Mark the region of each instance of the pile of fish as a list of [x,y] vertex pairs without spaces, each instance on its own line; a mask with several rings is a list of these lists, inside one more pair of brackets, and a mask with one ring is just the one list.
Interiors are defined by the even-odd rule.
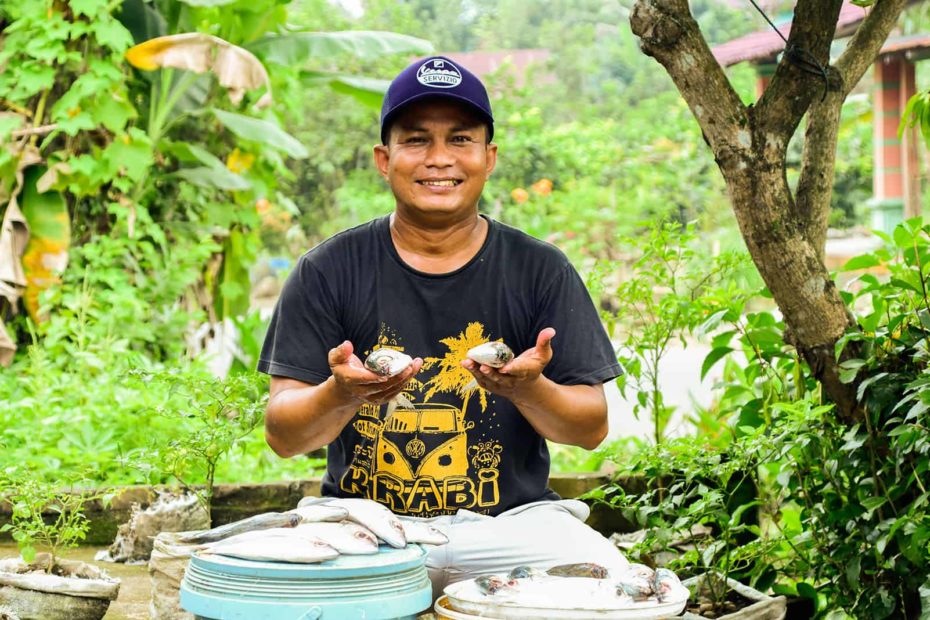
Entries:
[[[631,564],[624,570],[616,574],[604,567],[593,563],[580,563],[552,567],[546,570],[530,566],[518,566],[505,575],[490,575],[476,578],[473,583],[483,597],[496,599],[511,605],[542,608],[554,606],[587,608],[599,606],[606,609],[621,607],[632,604],[659,604],[687,596],[687,591],[673,572],[664,568],[654,570],[642,564]],[[462,596],[461,591],[455,590],[455,596]]]
[[315,563],[334,559],[341,555],[365,555],[378,553],[381,541],[395,548],[403,548],[409,543],[444,544],[449,541],[442,532],[422,522],[408,521],[402,522],[384,506],[368,499],[316,498],[304,498],[296,509],[282,513],[274,512],[266,513],[208,530],[183,533],[176,538],[179,543],[197,546],[200,550],[221,555],[251,560],[299,563]]

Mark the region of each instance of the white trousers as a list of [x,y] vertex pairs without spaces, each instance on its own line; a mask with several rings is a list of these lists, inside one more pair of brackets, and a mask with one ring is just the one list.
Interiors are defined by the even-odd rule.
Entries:
[[584,523],[590,512],[589,507],[578,499],[536,502],[517,507],[492,517],[460,509],[456,514],[423,519],[400,516],[401,520],[415,520],[428,523],[443,532],[450,539],[448,544],[435,546],[423,545],[429,552],[426,563],[433,588],[433,600],[441,596],[445,587],[456,582],[490,574],[505,574],[517,566],[526,565],[544,569],[563,564],[589,562],[601,565],[616,573],[630,564],[613,543]]

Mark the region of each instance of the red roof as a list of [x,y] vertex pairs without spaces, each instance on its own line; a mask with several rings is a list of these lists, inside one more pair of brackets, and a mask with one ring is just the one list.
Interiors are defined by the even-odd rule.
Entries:
[[925,50],[930,48],[930,34],[917,34],[908,36],[893,38],[887,40],[881,49],[880,54],[921,50]]
[[[784,50],[785,43],[770,26],[766,29],[758,32],[752,33],[714,47],[712,51],[714,56],[722,67],[727,67],[746,61],[755,61],[772,60]],[[867,14],[867,9],[853,5],[849,0],[844,0],[837,23],[836,32],[837,37],[847,36],[852,33]],[[791,23],[779,26],[779,30],[787,40],[790,30]]]

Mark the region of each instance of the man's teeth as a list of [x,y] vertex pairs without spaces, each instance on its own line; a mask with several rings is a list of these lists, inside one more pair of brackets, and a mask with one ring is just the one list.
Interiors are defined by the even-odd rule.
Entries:
[[448,187],[452,187],[458,184],[458,181],[454,180],[445,180],[441,181],[422,181],[421,183],[425,185],[432,186]]

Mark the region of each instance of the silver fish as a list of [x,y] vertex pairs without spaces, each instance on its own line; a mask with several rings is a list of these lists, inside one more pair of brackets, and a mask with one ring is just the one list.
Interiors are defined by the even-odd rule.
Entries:
[[340,554],[349,555],[368,555],[378,553],[379,543],[376,535],[365,527],[349,521],[335,522],[322,522],[301,524],[295,528],[295,532],[301,535],[319,539],[337,550]]
[[636,578],[642,578],[651,581],[655,581],[656,577],[656,573],[653,569],[646,565],[638,563],[631,563],[621,572],[621,576],[628,576]]
[[284,514],[297,514],[300,518],[300,523],[331,522],[338,522],[348,518],[348,511],[343,508],[321,504],[300,506]]
[[364,362],[365,367],[376,374],[387,377],[395,376],[405,370],[413,363],[413,359],[409,356],[399,351],[388,348],[382,348],[376,350],[369,354]]
[[355,522],[366,527],[377,535],[376,536],[391,546],[397,548],[404,548],[407,542],[403,526],[396,516],[384,506],[372,500],[359,498],[332,498],[327,501],[325,505],[341,507],[348,511],[348,520]]
[[426,523],[404,519],[401,521],[404,530],[407,543],[419,543],[435,545],[442,545],[449,542],[448,537],[442,532],[433,526]]
[[618,580],[616,586],[618,595],[625,595],[630,597],[636,602],[644,601],[650,598],[655,592],[652,582],[642,577],[635,577],[627,574]]
[[654,589],[659,601],[663,602],[664,597],[681,587],[681,583],[677,576],[673,571],[665,568],[658,568],[655,572]]
[[511,579],[535,578],[548,576],[547,575],[546,571],[530,566],[525,565],[519,566],[512,569],[508,576]]
[[569,577],[582,577],[598,579],[606,579],[609,573],[608,569],[600,565],[593,563],[576,563],[556,566],[548,569],[547,573],[552,576]]
[[178,537],[177,541],[186,544],[204,544],[218,541],[247,532],[275,528],[289,528],[296,527],[301,519],[297,514],[271,512],[254,516],[208,530],[187,532],[181,533]]
[[[388,348],[380,348],[368,355],[364,363],[365,367],[376,374],[388,377],[396,376],[408,368],[414,362],[411,357],[399,351]],[[410,409],[415,408],[408,398],[402,394],[398,394],[388,402],[384,423],[392,417],[395,410],[399,407]]]
[[336,549],[317,538],[308,538],[296,536],[291,529],[289,534],[279,534],[264,532],[252,532],[215,543],[209,547],[209,551],[221,555],[251,560],[296,563],[315,563],[337,558],[340,554]]
[[501,590],[513,589],[516,584],[515,580],[508,580],[496,575],[489,575],[476,578],[475,582],[483,594],[490,595],[495,594]]
[[492,341],[481,344],[471,349],[466,353],[466,357],[478,363],[496,368],[501,368],[514,358],[514,353],[504,342]]

